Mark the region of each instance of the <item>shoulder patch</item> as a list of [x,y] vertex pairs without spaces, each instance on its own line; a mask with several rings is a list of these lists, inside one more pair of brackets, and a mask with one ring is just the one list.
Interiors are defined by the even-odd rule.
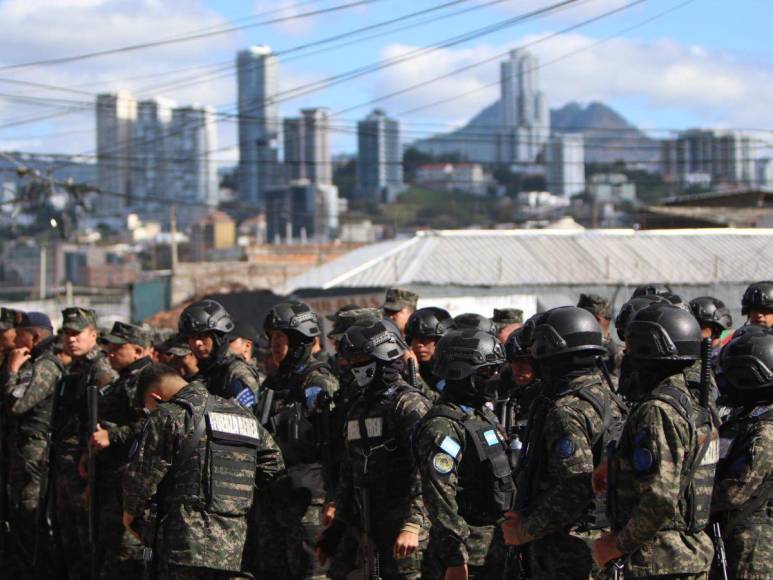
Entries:
[[555,447],[556,452],[561,459],[567,459],[573,456],[576,450],[576,446],[570,437],[565,435],[558,440]]
[[491,447],[500,443],[499,437],[495,429],[489,429],[491,430],[486,430],[483,434],[487,444]]
[[758,406],[750,413],[750,417],[756,418],[765,415],[768,411],[772,410],[770,406]]
[[441,442],[440,441],[439,447],[452,458],[455,459],[457,458],[461,449],[461,445],[455,440],[449,436],[445,436]]
[[633,453],[633,461],[632,461],[634,470],[639,473],[647,473],[652,469],[655,463],[654,457],[650,450],[638,446]]
[[434,455],[432,460],[433,468],[439,473],[444,475],[450,473],[453,468],[454,464],[454,460],[448,453],[439,452]]

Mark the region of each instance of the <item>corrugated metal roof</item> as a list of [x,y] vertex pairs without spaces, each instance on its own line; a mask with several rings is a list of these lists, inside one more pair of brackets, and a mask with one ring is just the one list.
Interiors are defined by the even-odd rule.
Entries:
[[284,290],[288,292],[300,288],[365,287],[386,287],[396,285],[489,286],[625,284],[630,285],[658,282],[687,285],[738,282],[769,278],[773,269],[773,229],[724,229],[642,231],[626,230],[596,230],[574,231],[548,230],[457,230],[420,232],[408,240],[385,242],[359,249],[290,281]]

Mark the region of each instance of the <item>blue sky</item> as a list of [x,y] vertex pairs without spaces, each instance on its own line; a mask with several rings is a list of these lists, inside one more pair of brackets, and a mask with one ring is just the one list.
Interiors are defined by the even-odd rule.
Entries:
[[[542,61],[541,84],[553,108],[574,101],[602,100],[658,137],[692,125],[766,130],[773,127],[773,43],[768,29],[773,18],[773,3],[768,0],[697,0],[661,18],[593,47],[596,42],[680,4],[679,0],[648,0],[614,16],[535,45],[532,49]],[[0,147],[32,151],[83,153],[93,149],[94,113],[78,103],[90,101],[92,93],[128,88],[141,97],[168,96],[182,104],[194,102],[232,110],[236,82],[231,71],[196,78],[200,71],[164,73],[203,64],[232,61],[237,50],[252,44],[267,44],[279,51],[436,5],[441,1],[382,0],[341,12],[246,30],[203,40],[60,65],[0,72],[0,79],[21,80],[78,88],[82,95],[0,82],[0,94],[17,96],[0,98]],[[204,28],[225,26],[229,21],[272,10],[288,15],[343,4],[349,0],[267,0],[258,2],[170,0],[0,0],[0,34],[5,39],[0,63],[10,64],[144,42]],[[536,40],[628,2],[624,0],[586,0],[558,14],[518,25],[303,97],[280,103],[283,115],[292,115],[305,106],[328,106],[335,112],[488,58],[493,62],[378,104],[402,119],[408,139],[463,123],[497,96],[497,53]],[[280,86],[285,90],[510,18],[551,2],[544,0],[510,0],[343,48],[302,58],[280,59]],[[367,106],[336,116],[333,149],[337,154],[354,151],[353,124],[373,107]],[[218,162],[227,163],[236,158],[234,122],[220,122]],[[468,95],[411,115],[402,112],[464,93]],[[491,0],[470,0],[434,13],[440,15],[483,4]],[[21,122],[50,113],[58,116],[35,122]]]

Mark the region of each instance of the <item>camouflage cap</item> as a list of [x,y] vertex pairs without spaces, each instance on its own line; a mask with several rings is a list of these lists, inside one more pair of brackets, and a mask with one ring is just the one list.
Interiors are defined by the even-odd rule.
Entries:
[[336,313],[324,316],[326,319],[334,323],[336,319],[340,313],[363,308],[362,306],[355,304],[351,303],[345,305],[337,310]]
[[188,344],[187,340],[183,336],[177,335],[169,339],[169,344],[166,350],[166,353],[173,356],[182,357],[192,354],[192,351]]
[[117,321],[116,320],[110,332],[103,337],[103,341],[114,344],[133,344],[145,347],[150,346],[152,342],[151,333],[143,327]]
[[19,313],[12,309],[2,307],[0,310],[0,331],[8,330],[15,327],[17,322],[19,318]]
[[383,305],[383,309],[396,312],[405,308],[416,309],[419,295],[407,289],[401,288],[390,288],[386,290],[385,301]]
[[493,311],[492,321],[499,326],[504,326],[510,324],[523,323],[523,311],[520,309],[512,308],[496,309],[496,307]]
[[596,316],[608,319],[612,319],[612,307],[609,300],[602,296],[595,294],[588,294],[582,293],[576,306],[590,312]]
[[90,326],[97,329],[97,320],[96,311],[80,307],[70,307],[62,310],[63,323],[61,328],[80,332]]
[[349,310],[338,313],[334,323],[332,331],[327,336],[332,340],[340,340],[348,329],[355,324],[366,323],[371,323],[377,321],[382,320],[383,316],[380,310],[373,308],[359,308],[357,309]]

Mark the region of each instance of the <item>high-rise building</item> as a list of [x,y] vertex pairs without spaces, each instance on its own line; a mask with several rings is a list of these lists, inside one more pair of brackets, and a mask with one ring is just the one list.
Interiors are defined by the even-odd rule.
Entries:
[[288,243],[300,239],[324,242],[330,241],[338,229],[338,188],[331,184],[315,184],[306,179],[300,179],[266,190],[266,215],[267,237],[270,242],[283,239]]
[[96,115],[97,133],[96,138],[97,160],[97,185],[103,193],[97,196],[94,203],[95,213],[100,216],[121,214],[126,206],[130,205],[133,193],[132,170],[134,148],[133,143],[134,124],[137,116],[137,103],[128,92],[120,91],[114,94],[101,94],[97,96],[96,107]]
[[279,121],[277,100],[278,86],[278,62],[268,46],[254,46],[237,54],[238,108],[239,118],[238,127],[239,149],[239,182],[240,196],[243,203],[261,206],[264,201],[264,192],[276,183],[278,175],[278,162],[277,147],[279,127]]
[[325,108],[302,109],[302,118],[284,118],[284,159],[287,175],[292,179],[306,179],[315,184],[332,184],[332,163],[329,140],[329,125],[330,121],[329,110]]
[[756,187],[769,188],[773,187],[773,159],[769,158],[762,158],[755,161],[755,183]]
[[169,197],[184,202],[203,203],[214,206],[218,204],[219,190],[216,169],[209,153],[216,148],[216,127],[211,107],[190,106],[173,109],[169,132],[170,156],[172,184]]
[[585,190],[584,147],[583,134],[554,134],[550,139],[545,148],[545,155],[547,190],[555,195],[568,198]]
[[403,173],[399,121],[388,118],[384,112],[376,109],[358,124],[358,146],[357,175],[355,193],[357,197],[374,201],[387,202],[394,201],[398,193],[403,190]]
[[171,188],[171,165],[169,161],[169,130],[174,104],[166,99],[157,98],[138,102],[137,116],[133,131],[134,152],[132,165],[133,181],[133,198],[135,209],[144,210],[161,205],[157,198],[165,198]]
[[500,63],[500,91],[502,118],[502,127],[499,137],[499,161],[503,163],[528,164],[535,162],[550,134],[550,116],[545,95],[539,88],[539,60],[529,52],[522,50],[511,50],[508,59]]

